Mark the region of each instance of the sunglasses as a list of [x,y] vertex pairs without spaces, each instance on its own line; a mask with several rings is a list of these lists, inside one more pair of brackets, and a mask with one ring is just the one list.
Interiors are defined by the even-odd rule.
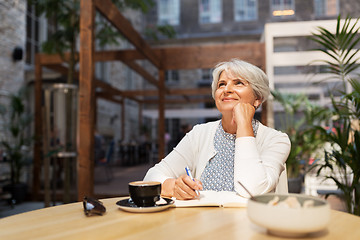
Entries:
[[106,211],[106,209],[102,202],[96,199],[89,197],[85,196],[83,200],[83,204],[84,212],[86,216],[97,215],[103,215]]

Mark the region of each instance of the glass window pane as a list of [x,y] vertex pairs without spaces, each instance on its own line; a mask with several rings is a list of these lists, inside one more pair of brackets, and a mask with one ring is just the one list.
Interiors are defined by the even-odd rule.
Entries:
[[234,15],[235,21],[246,21],[257,20],[257,0],[234,0]]
[[222,21],[222,0],[199,0],[199,5],[200,3],[199,10],[199,19],[200,23],[218,23]]
[[180,0],[159,0],[158,3],[158,24],[163,25],[169,24],[170,25],[179,25],[180,17]]

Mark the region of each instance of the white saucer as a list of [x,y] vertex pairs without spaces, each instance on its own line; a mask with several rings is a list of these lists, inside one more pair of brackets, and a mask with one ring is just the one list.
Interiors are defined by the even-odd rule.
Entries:
[[145,213],[162,211],[166,209],[167,209],[174,204],[174,200],[167,198],[161,198],[157,203],[156,201],[156,205],[151,207],[137,207],[130,198],[126,198],[126,199],[121,200],[116,203],[119,207],[121,209],[128,212],[141,213]]

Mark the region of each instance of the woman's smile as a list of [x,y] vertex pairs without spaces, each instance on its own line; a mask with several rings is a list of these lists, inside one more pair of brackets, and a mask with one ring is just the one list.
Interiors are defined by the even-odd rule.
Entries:
[[221,100],[225,102],[230,101],[235,101],[239,100],[236,98],[229,97],[225,97]]

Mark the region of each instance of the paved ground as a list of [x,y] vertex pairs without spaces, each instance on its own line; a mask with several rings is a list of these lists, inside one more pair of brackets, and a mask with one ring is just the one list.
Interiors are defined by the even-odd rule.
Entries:
[[[134,181],[143,180],[144,177],[147,171],[152,165],[150,164],[144,164],[140,165],[127,167],[108,167],[108,169],[104,166],[100,166],[95,169],[94,176],[94,183],[95,181],[94,191],[95,195],[104,196],[124,196],[128,195],[128,182]],[[112,176],[112,180],[108,179]]]

